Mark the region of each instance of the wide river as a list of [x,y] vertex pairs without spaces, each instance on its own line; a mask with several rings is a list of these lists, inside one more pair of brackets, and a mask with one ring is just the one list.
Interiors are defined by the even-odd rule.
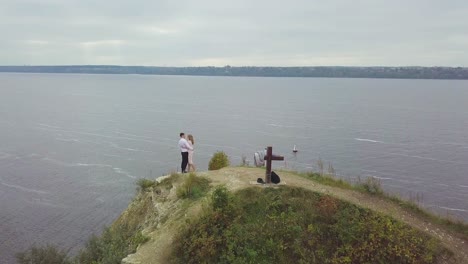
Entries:
[[[317,169],[317,160],[331,162],[339,176],[350,180],[372,176],[378,178],[387,191],[409,198],[417,198],[424,206],[440,214],[468,220],[468,81],[360,79],[203,77],[170,76],[32,74],[0,74],[0,263],[14,262],[13,253],[35,243],[51,243],[75,253],[92,233],[98,233],[124,210],[135,193],[135,181],[139,178],[154,178],[178,169],[181,160],[177,145],[179,132],[193,133],[195,140],[195,161],[200,170],[206,170],[209,158],[216,150],[223,150],[230,156],[232,164],[239,164],[243,155],[252,163],[253,153],[271,144],[275,152],[285,156],[285,162],[276,162],[276,166],[303,171]],[[291,151],[295,144],[300,151],[295,155]]]

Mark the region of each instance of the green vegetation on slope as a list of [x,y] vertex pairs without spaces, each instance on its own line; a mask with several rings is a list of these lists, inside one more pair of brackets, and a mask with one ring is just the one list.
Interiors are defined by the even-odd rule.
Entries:
[[75,258],[69,258],[65,252],[59,250],[53,246],[38,247],[34,246],[26,251],[17,254],[17,261],[21,264],[120,264],[122,259],[135,251],[138,245],[147,242],[149,238],[143,235],[139,229],[130,225],[114,225],[111,227],[106,228],[100,236],[92,236],[82,251]]
[[[32,248],[18,255],[19,263],[74,263],[79,264],[120,263],[123,258],[135,251],[138,245],[146,242],[149,238],[142,234],[151,234],[151,241],[144,246],[146,254],[159,239],[170,239],[173,243],[159,249],[157,256],[162,256],[165,263],[169,258],[175,263],[370,263],[439,263],[441,258],[450,258],[451,253],[442,246],[440,241],[397,220],[326,195],[299,188],[284,186],[277,188],[248,188],[232,193],[222,186],[210,192],[210,179],[226,176],[216,173],[206,177],[200,177],[195,174],[174,174],[159,181],[143,180],[137,181],[138,193],[126,211],[100,236],[91,238],[82,252],[74,258],[67,258],[63,252],[49,246]],[[378,181],[367,180],[352,184],[326,174],[308,173],[299,175],[322,184],[357,191],[392,200],[408,210],[418,212],[418,207],[387,195],[383,192]],[[151,232],[161,225],[172,226],[172,230],[157,238]],[[243,168],[243,174],[258,170]],[[467,228],[464,224],[459,229],[466,233]],[[209,194],[212,199],[204,199]],[[451,224],[454,231],[457,226]],[[236,176],[229,174],[228,178]],[[232,187],[229,179],[228,186]],[[427,214],[421,210],[422,215]]]
[[130,254],[135,252],[138,246],[148,241],[150,238],[142,234],[146,221],[151,215],[156,213],[153,207],[152,195],[145,195],[145,193],[152,192],[157,196],[164,192],[169,192],[177,181],[182,183],[177,190],[177,197],[189,202],[184,204],[189,207],[191,202],[206,195],[210,188],[209,183],[211,182],[206,178],[200,177],[193,173],[186,176],[174,173],[160,181],[144,179],[140,179],[136,182],[138,193],[132,203],[124,213],[116,220],[112,226],[106,228],[100,236],[92,236],[88,241],[84,249],[76,256],[72,258],[68,257],[66,252],[58,250],[55,246],[34,246],[26,251],[17,254],[17,260],[21,264],[120,264],[123,258]]
[[32,246],[29,250],[16,254],[16,256],[18,263],[23,264],[72,264],[72,263],[67,256],[66,252],[62,250],[58,250],[55,246],[49,245],[44,246]]
[[150,239],[143,235],[140,230],[136,230],[129,226],[123,225],[118,225],[110,228],[106,228],[101,236],[93,236],[88,242],[84,250],[83,249],[77,257],[76,263],[121,263],[121,260],[129,254],[134,253],[138,245],[146,242]]
[[151,196],[139,195],[143,192],[147,191],[150,187],[155,188],[162,188],[167,182],[166,178],[166,182],[157,183],[157,182],[148,180],[136,182],[140,191],[133,202],[133,206],[129,206],[129,209],[116,220],[113,225],[105,229],[100,236],[92,236],[87,243],[85,247],[74,259],[74,263],[85,264],[119,264],[123,258],[136,251],[137,246],[146,242],[149,238],[142,234],[145,218],[153,212]]
[[278,188],[247,188],[232,194],[222,187],[215,190],[212,195],[212,206],[204,211],[200,218],[187,225],[174,240],[173,263],[436,263],[438,258],[449,253],[433,238],[389,217],[356,206],[340,200],[303,189],[284,187]]
[[367,178],[364,180],[359,179],[354,185],[341,179],[337,178],[330,174],[322,174],[313,172],[305,173],[292,172],[298,175],[325,185],[362,192],[365,193],[378,196],[391,201],[397,204],[403,208],[421,217],[429,222],[441,225],[450,230],[462,236],[466,239],[468,239],[468,224],[467,224],[460,220],[450,219],[446,217],[433,214],[422,208],[417,204],[411,201],[404,200],[396,196],[387,193],[383,191],[380,181],[372,177]]
[[210,181],[206,178],[197,176],[195,173],[190,173],[185,179],[183,183],[177,190],[177,197],[182,198],[197,199],[205,195],[205,193],[209,190],[210,186],[209,187]]

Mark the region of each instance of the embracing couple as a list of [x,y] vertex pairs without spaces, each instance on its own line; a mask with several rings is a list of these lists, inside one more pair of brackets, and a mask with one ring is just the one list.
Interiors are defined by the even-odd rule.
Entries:
[[180,139],[178,144],[181,152],[182,157],[181,170],[182,173],[187,173],[186,169],[188,164],[188,170],[191,171],[195,171],[195,166],[193,162],[193,158],[194,148],[193,149],[194,141],[193,136],[189,134],[186,139],[185,133],[181,132],[183,133],[180,133]]

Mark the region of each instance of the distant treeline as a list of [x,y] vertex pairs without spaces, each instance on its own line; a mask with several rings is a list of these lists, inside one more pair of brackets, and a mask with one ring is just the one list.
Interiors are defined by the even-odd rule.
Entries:
[[333,66],[307,67],[233,67],[229,66],[221,67],[164,67],[142,66],[117,66],[95,65],[77,65],[75,66],[0,66],[0,72],[46,73],[71,73],[94,74],[135,74],[158,75],[185,75],[208,76],[248,76],[271,77],[317,77],[340,78],[385,78],[408,79],[468,79],[468,68],[464,67],[355,67]]

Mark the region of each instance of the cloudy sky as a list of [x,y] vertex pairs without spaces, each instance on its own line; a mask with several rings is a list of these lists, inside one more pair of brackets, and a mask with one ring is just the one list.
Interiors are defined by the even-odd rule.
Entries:
[[287,1],[267,0],[134,0],[0,0],[0,65],[46,65],[101,64],[173,66],[219,66],[230,65],[313,66],[317,65],[398,66],[418,65],[425,66],[468,66],[468,0],[291,0]]

